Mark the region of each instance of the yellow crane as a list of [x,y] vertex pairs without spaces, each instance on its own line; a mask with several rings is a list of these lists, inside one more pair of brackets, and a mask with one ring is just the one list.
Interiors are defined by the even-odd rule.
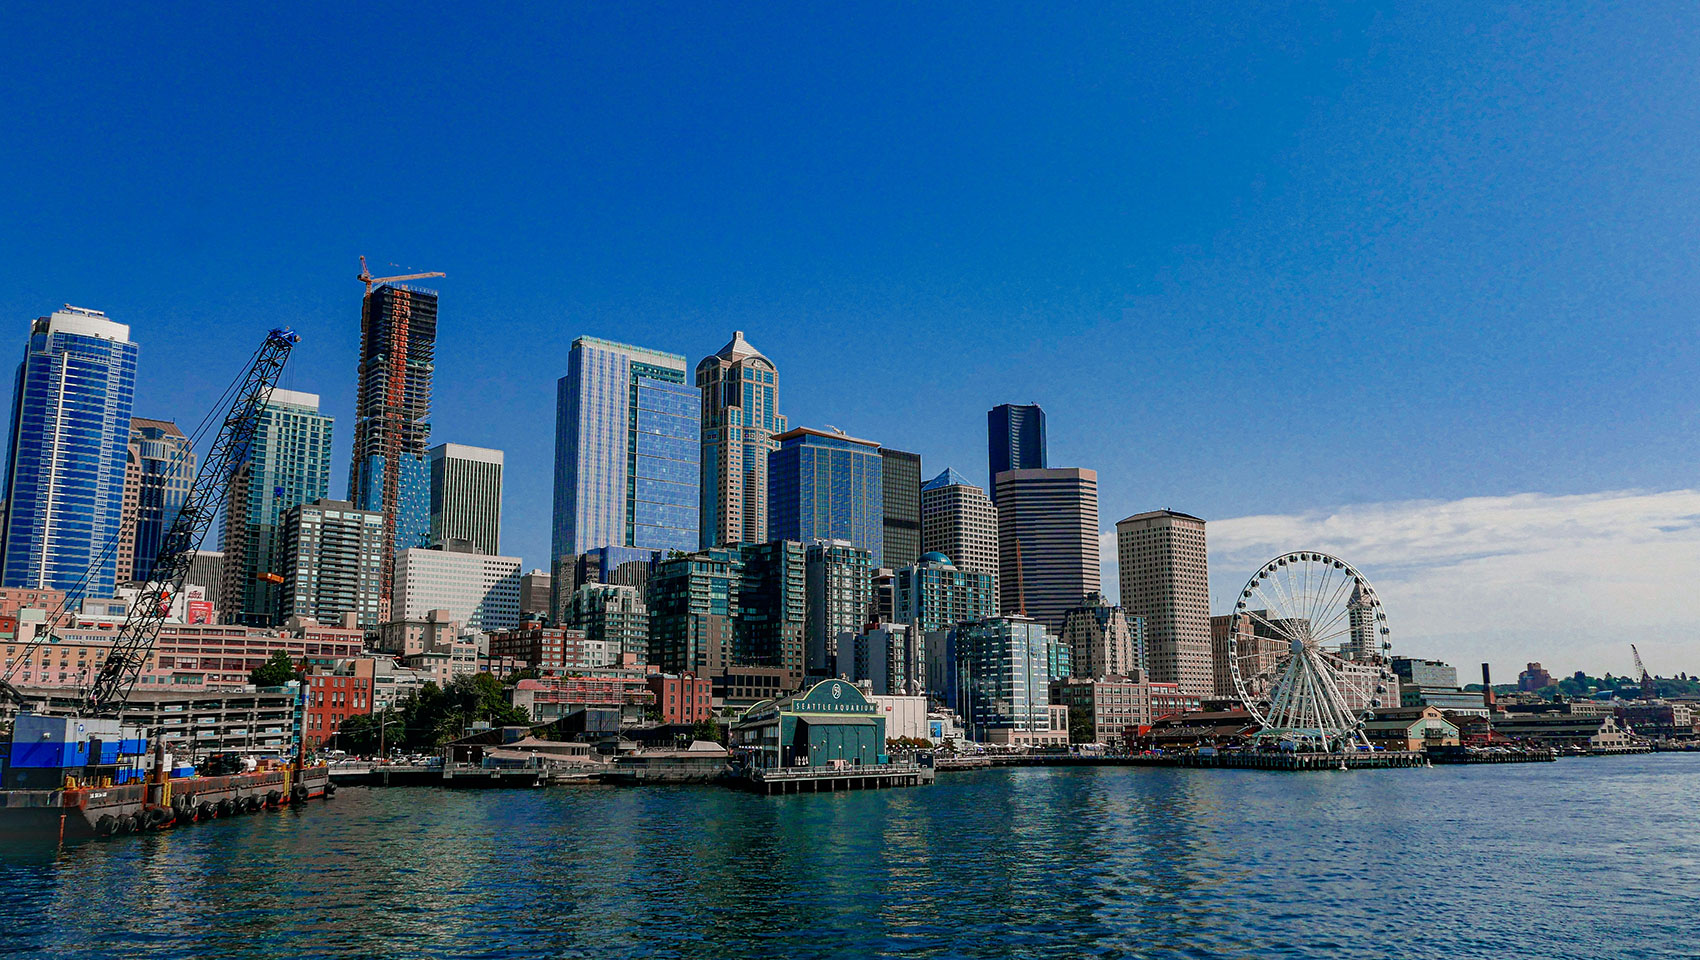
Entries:
[[363,255],[359,257],[361,264],[361,272],[357,278],[365,284],[365,293],[369,296],[375,283],[379,284],[427,278],[447,277],[444,272],[424,272],[405,275],[385,277],[375,277],[370,274],[366,263],[366,259]]

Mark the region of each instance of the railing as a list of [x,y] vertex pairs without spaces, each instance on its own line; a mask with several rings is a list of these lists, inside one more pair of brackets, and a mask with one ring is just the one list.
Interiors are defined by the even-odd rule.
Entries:
[[753,768],[752,773],[755,779],[767,781],[831,778],[846,778],[911,774],[918,773],[922,768],[917,764],[907,763],[855,765],[841,767],[825,766],[798,766],[778,768]]

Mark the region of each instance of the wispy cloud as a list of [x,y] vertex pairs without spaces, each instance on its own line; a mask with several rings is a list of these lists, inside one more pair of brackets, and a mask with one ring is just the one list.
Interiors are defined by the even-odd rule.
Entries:
[[[1629,642],[1635,642],[1655,672],[1673,673],[1700,667],[1700,490],[1662,492],[1618,491],[1568,496],[1536,494],[1358,505],[1294,515],[1261,515],[1211,521],[1208,530],[1213,597],[1231,598],[1263,560],[1286,551],[1315,548],[1347,559],[1370,576],[1387,605],[1397,653],[1445,658],[1470,677],[1481,660],[1493,663],[1496,680],[1511,680],[1526,661],[1542,661],[1551,671],[1629,672]],[[1106,587],[1115,584],[1113,534],[1104,541]]]

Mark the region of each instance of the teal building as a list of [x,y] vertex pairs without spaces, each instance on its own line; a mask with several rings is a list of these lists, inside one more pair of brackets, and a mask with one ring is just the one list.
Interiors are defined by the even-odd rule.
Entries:
[[753,768],[767,770],[802,767],[823,767],[830,768],[880,765],[888,762],[884,752],[886,726],[883,712],[851,683],[840,680],[824,680],[799,694],[780,699],[763,701],[749,708],[730,730],[731,745]]

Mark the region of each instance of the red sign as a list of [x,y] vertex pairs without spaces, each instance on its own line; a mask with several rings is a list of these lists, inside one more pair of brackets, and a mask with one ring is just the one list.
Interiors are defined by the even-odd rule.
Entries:
[[188,601],[186,605],[186,614],[185,623],[190,624],[210,624],[214,606],[212,602],[204,600]]

